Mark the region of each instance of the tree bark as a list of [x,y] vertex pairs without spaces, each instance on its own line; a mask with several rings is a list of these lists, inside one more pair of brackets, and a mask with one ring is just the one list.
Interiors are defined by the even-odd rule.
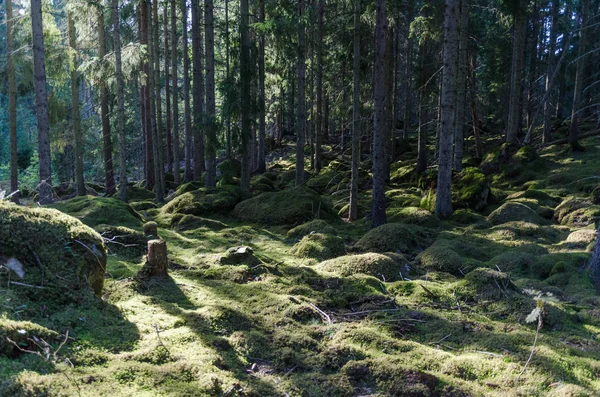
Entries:
[[158,239],[148,241],[148,252],[146,261],[142,268],[137,275],[140,280],[156,277],[168,277],[168,261],[166,240]]
[[578,141],[578,132],[580,113],[580,109],[582,100],[583,82],[585,71],[585,60],[587,35],[588,27],[587,29],[590,0],[583,0],[581,6],[582,6],[581,17],[581,27],[579,39],[576,67],[575,87],[574,90],[571,114],[571,123],[569,129],[569,143],[571,146],[572,150],[580,150],[581,147]]
[[552,114],[553,109],[552,104],[554,100],[554,92],[555,90],[551,84],[551,77],[557,64],[556,49],[556,42],[558,34],[558,20],[560,4],[559,0],[552,0],[551,17],[550,34],[548,51],[547,70],[545,84],[546,93],[547,97],[543,104],[544,108],[543,144],[545,144],[552,141],[552,132],[551,128]]
[[204,128],[204,85],[202,55],[203,57],[202,32],[201,26],[203,18],[203,12],[198,0],[192,0],[192,54],[193,76],[193,95],[194,115],[193,120],[194,124],[193,128],[194,142],[194,180],[200,181],[202,173],[205,171],[205,151]]
[[415,7],[414,0],[408,0],[407,21],[407,45],[406,60],[405,79],[406,89],[404,95],[404,122],[403,139],[408,140],[409,136],[408,132],[411,124],[411,110],[413,67],[413,45],[414,41],[412,37],[410,37],[410,29],[409,27],[414,18],[414,9]]
[[371,227],[376,227],[386,223],[385,200],[385,165],[386,161],[385,152],[386,124],[386,118],[384,111],[386,97],[385,76],[385,61],[387,24],[386,15],[386,0],[376,0],[376,7],[375,57],[374,74],[374,121],[373,144],[373,175],[372,204],[372,216]]
[[[153,190],[155,186],[155,174],[153,148],[153,134],[151,126],[150,96],[149,83],[150,70],[148,60],[144,60],[142,67],[143,71],[146,76],[141,87],[142,119],[145,147],[145,165],[146,189]],[[150,18],[149,9],[146,3],[142,1],[139,4],[139,26],[140,44],[145,45],[150,51],[150,44],[148,41],[148,32],[149,24],[148,19]]]
[[172,64],[172,116],[173,138],[173,163],[174,181],[177,186],[181,183],[180,166],[180,150],[179,125],[178,85],[177,64],[178,55],[177,50],[178,39],[177,34],[177,19],[176,0],[171,0],[171,44],[172,54],[171,58]]
[[152,136],[152,149],[155,184],[155,198],[158,203],[162,202],[164,198],[164,187],[161,169],[159,149],[160,145],[157,122],[156,101],[157,101],[155,86],[159,82],[155,81],[155,58],[158,54],[155,51],[154,43],[156,40],[153,36],[153,24],[150,0],[144,0],[144,4],[147,9],[147,29],[146,29],[149,54],[147,82],[148,80],[149,120],[150,132]]
[[164,163],[163,130],[161,98],[160,75],[160,56],[159,43],[160,39],[159,34],[158,4],[158,0],[154,0],[152,4],[153,21],[152,26],[153,37],[152,41],[153,45],[152,49],[154,62],[154,75],[155,115],[156,125],[155,140],[154,140],[156,147],[158,178],[157,183],[161,192],[161,201],[164,196],[164,192],[166,191],[164,169]]
[[165,86],[166,108],[166,143],[167,145],[166,152],[167,172],[173,172],[173,149],[172,138],[171,103],[170,80],[169,65],[171,61],[170,56],[169,44],[168,11],[168,4],[163,5],[163,22],[164,56],[164,70]]
[[462,166],[464,142],[466,95],[467,52],[468,40],[469,10],[469,0],[461,0],[460,13],[460,18],[458,60],[456,95],[456,118],[454,140],[454,156],[453,160],[454,166],[454,170],[458,171],[462,171]]
[[[225,36],[226,58],[226,78],[229,79],[231,78],[230,73],[230,50],[229,27],[229,1],[225,0]],[[229,110],[226,114],[226,133],[227,159],[231,158],[232,149],[231,144],[231,116]]]
[[358,194],[359,174],[360,152],[360,139],[361,135],[360,126],[360,23],[361,5],[360,0],[353,0],[354,21],[353,44],[353,107],[352,138],[351,183],[349,209],[349,221],[354,221],[358,219]]
[[518,6],[514,14],[513,41],[513,48],[511,70],[511,80],[509,98],[509,103],[508,118],[506,128],[506,142],[516,144],[518,144],[518,136],[521,112],[522,76],[523,62],[525,42],[525,36],[527,20],[526,11],[524,8],[523,0],[518,0]]
[[240,22],[241,44],[240,60],[241,102],[241,178],[240,185],[243,190],[249,190],[250,186],[250,161],[249,144],[251,132],[250,119],[250,85],[251,75],[250,54],[249,31],[249,7],[248,0],[240,0]]
[[297,95],[297,128],[296,151],[296,166],[295,181],[297,187],[304,183],[304,155],[305,137],[306,119],[305,96],[305,77],[306,71],[305,54],[306,48],[305,37],[304,14],[305,0],[298,0],[298,28],[297,32],[298,36],[297,73],[298,82]]
[[39,188],[39,202],[44,205],[53,201],[52,191],[51,168],[51,158],[49,136],[48,100],[46,86],[46,76],[44,46],[42,18],[42,4],[41,0],[31,0],[31,16],[33,43],[34,78],[36,98],[36,108],[38,139],[39,169],[39,175],[40,179]]
[[[6,0],[7,59],[9,98],[9,124],[10,146],[10,186],[11,200],[16,203],[19,203],[18,170],[17,130],[17,115],[16,111],[17,99],[15,72],[15,66],[13,52],[14,48],[14,25],[12,5],[12,0]],[[77,134],[74,139],[77,141]],[[79,193],[79,184],[78,186],[78,195]]]
[[[120,175],[119,196],[122,201],[127,202],[127,175],[126,160],[127,156],[126,152],[125,129],[124,85],[122,70],[122,60],[120,30],[120,23],[119,0],[112,0],[112,17],[114,30],[113,35],[115,59],[115,73],[117,85],[117,102],[118,112],[117,114],[119,147]],[[77,110],[78,112],[78,103]]]
[[[265,77],[265,35],[262,33],[258,39],[259,48],[258,49],[258,108],[259,114],[258,137],[258,143],[257,172],[262,173],[266,172],[265,153],[266,118]],[[260,0],[259,8],[260,14],[259,21],[264,24],[265,18],[265,0]]]
[[206,175],[206,187],[212,187],[216,186],[216,147],[217,143],[216,134],[216,116],[215,93],[215,80],[214,29],[213,0],[205,0],[205,30],[206,70],[206,162],[207,166]]
[[457,36],[459,19],[458,0],[447,0],[446,5],[444,29],[444,46],[441,105],[439,152],[439,162],[435,211],[436,215],[441,219],[445,219],[452,215],[451,181],[452,177],[452,139],[454,132],[456,103],[457,65],[458,40]]
[[183,62],[183,87],[184,109],[184,148],[185,158],[184,181],[187,182],[192,181],[193,177],[192,167],[193,145],[191,122],[190,93],[189,64],[188,31],[188,17],[187,0],[181,0],[182,30],[183,54],[182,52]]

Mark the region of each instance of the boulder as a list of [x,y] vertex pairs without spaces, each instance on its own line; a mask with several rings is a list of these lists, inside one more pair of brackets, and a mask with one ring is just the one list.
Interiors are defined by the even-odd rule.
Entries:
[[240,188],[235,186],[224,186],[217,188],[202,188],[185,193],[177,197],[163,207],[161,211],[164,214],[187,214],[191,215],[202,216],[231,211],[242,198],[242,192]]
[[522,221],[539,225],[543,225],[547,222],[542,218],[533,210],[524,204],[512,202],[508,202],[492,212],[487,219],[493,225],[497,225],[513,221]]

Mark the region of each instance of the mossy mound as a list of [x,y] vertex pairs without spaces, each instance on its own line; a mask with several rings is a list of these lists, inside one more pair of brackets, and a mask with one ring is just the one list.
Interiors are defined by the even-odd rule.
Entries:
[[538,215],[535,211],[523,204],[519,203],[508,202],[492,212],[487,218],[490,223],[494,225],[497,225],[512,221],[522,221],[542,225],[546,223],[546,221]]
[[135,185],[129,185],[127,188],[127,199],[131,202],[151,200],[155,198],[154,192],[148,190],[143,187]]
[[302,258],[313,258],[321,261],[343,255],[346,253],[345,246],[343,240],[339,237],[326,234],[315,233],[304,236],[301,241],[292,247],[291,253],[297,257]]
[[149,210],[147,209],[152,209],[157,208],[157,205],[152,201],[139,201],[135,202],[131,202],[130,205],[135,211],[140,211],[138,212]]
[[[280,189],[284,189],[289,188],[295,186],[295,178],[296,172],[294,168],[290,170],[281,172],[278,177],[277,188]],[[305,170],[303,171],[304,181],[308,181],[312,176],[310,173]]]
[[406,189],[392,189],[385,192],[386,199],[388,199],[390,203],[390,207],[418,207],[422,197],[415,192],[409,191]]
[[508,298],[512,292],[516,291],[517,287],[513,284],[508,274],[487,268],[477,268],[467,274],[463,280],[457,282],[457,287],[463,296],[467,296],[477,301],[484,300],[496,300]]
[[296,187],[276,192],[268,192],[244,201],[238,204],[233,211],[234,216],[245,221],[261,223],[271,225],[297,225],[315,218],[331,218],[334,216],[326,201],[319,196],[316,192],[311,189],[303,187]]
[[471,210],[459,209],[454,212],[448,220],[453,223],[459,225],[465,226],[472,225],[480,227],[484,227],[488,226],[487,218],[482,215]]
[[49,206],[74,217],[78,219],[85,224],[91,227],[103,224],[119,225],[131,228],[141,227],[143,219],[131,206],[119,200],[112,198],[88,196],[81,196],[68,200],[55,203]]
[[475,167],[469,167],[460,172],[457,176],[452,186],[452,199],[454,207],[459,208],[469,208],[478,211],[482,210],[487,206],[491,188],[490,183],[485,174]]
[[543,191],[535,189],[530,188],[530,189],[523,191],[517,192],[510,195],[506,198],[509,200],[521,199],[521,198],[538,200],[543,203],[550,206],[554,206],[558,203],[559,199]]
[[596,223],[596,222],[600,216],[600,206],[592,204],[590,200],[574,197],[572,197],[565,200],[555,208],[554,217],[562,224],[571,226],[584,227]]
[[406,223],[419,225],[432,228],[439,227],[440,223],[439,219],[433,214],[427,210],[416,207],[409,207],[399,208],[391,207],[386,210],[387,221],[394,223]]
[[554,207],[556,206],[556,202],[550,205],[546,205],[544,202],[537,199],[520,197],[521,198],[508,199],[507,202],[515,203],[519,203],[525,205],[534,211],[543,218],[548,219],[552,219],[554,215]]
[[320,219],[314,219],[314,220],[304,223],[295,227],[291,229],[287,232],[287,236],[293,238],[298,238],[303,237],[311,233],[334,234],[337,232],[329,223],[324,220]]
[[519,240],[524,240],[530,242],[546,244],[554,244],[562,240],[561,236],[566,231],[560,226],[540,226],[534,223],[519,221],[511,221],[492,227],[490,231],[489,237],[499,241],[508,241],[515,242]]
[[588,254],[579,252],[580,253],[575,252],[571,253],[552,253],[538,256],[535,262],[531,267],[531,275],[542,280],[547,278],[554,274],[558,273],[557,264],[560,267],[565,268],[578,269],[586,264],[590,257]]
[[596,230],[590,229],[579,229],[569,234],[565,242],[568,247],[574,249],[578,248],[583,249],[596,240],[597,233]]
[[389,223],[370,230],[355,244],[354,248],[360,252],[376,252],[380,253],[393,252],[411,256],[415,255],[423,249],[429,246],[433,241],[437,233],[433,230],[417,225],[398,223]]
[[536,260],[536,256],[531,253],[526,252],[516,249],[511,249],[496,256],[487,262],[488,267],[502,272],[523,274],[527,273]]
[[340,184],[344,178],[343,178],[342,174],[331,169],[325,169],[315,176],[311,178],[306,182],[306,186],[314,190],[320,194],[322,194],[336,190],[337,190]]
[[224,255],[219,258],[219,263],[225,265],[240,265],[255,266],[261,263],[259,259],[254,256],[254,251],[250,247],[242,246],[237,247],[232,247],[228,249]]
[[14,287],[16,292],[24,298],[44,301],[48,306],[68,302],[80,302],[89,295],[91,289],[98,295],[102,291],[106,266],[106,248],[99,234],[75,218],[53,209],[41,208],[26,208],[0,202],[0,259],[4,265],[12,258],[12,270],[21,274],[12,279],[32,287]]
[[59,338],[59,334],[40,325],[27,321],[15,321],[7,319],[0,319],[0,355],[4,355],[10,357],[15,357],[22,353],[14,344],[8,341],[9,339],[16,343],[22,349],[37,351],[37,347],[30,339],[42,339],[49,343],[58,342]]
[[217,170],[220,178],[219,181],[221,185],[228,185],[233,184],[234,180],[241,177],[241,162],[237,160],[233,159],[227,159],[217,165]]
[[250,187],[253,192],[270,192],[275,190],[274,182],[266,176],[262,175],[258,175],[251,178]]
[[404,266],[408,262],[404,256],[393,253],[377,254],[379,253],[364,253],[366,254],[348,255],[340,256],[336,258],[321,262],[318,266],[321,270],[334,273],[340,276],[346,277],[358,274],[364,274],[373,276],[386,281],[395,281],[401,279],[401,272],[406,275],[408,271]]
[[481,266],[479,260],[473,258],[468,256],[477,256],[477,249],[463,242],[459,241],[443,239],[439,239],[417,256],[417,260],[420,264],[423,270],[432,271],[440,271],[459,276],[465,274],[475,267]]
[[161,212],[169,214],[186,214],[200,216],[231,211],[242,198],[242,192],[240,188],[235,186],[224,186],[217,188],[202,188],[189,192],[183,194],[177,197],[163,207]]
[[191,230],[201,228],[208,228],[214,230],[218,230],[223,229],[228,226],[222,222],[193,215],[175,214],[171,219],[171,227],[175,227],[179,230]]
[[123,255],[140,255],[144,254],[147,244],[147,237],[142,233],[133,229],[121,226],[104,225],[100,225],[94,228],[103,238],[107,247],[111,250]]

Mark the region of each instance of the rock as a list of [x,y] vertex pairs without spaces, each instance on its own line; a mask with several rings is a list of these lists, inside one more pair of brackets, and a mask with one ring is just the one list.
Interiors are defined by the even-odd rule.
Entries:
[[566,199],[557,206],[554,212],[554,218],[559,222],[564,225],[583,227],[594,224],[600,216],[600,206],[592,204],[590,200],[576,197],[573,197]]
[[520,203],[508,202],[492,212],[487,219],[491,224],[496,225],[512,221],[522,221],[540,225],[546,224],[546,221],[542,218],[533,210],[525,205]]
[[571,248],[578,248],[583,249],[596,240],[597,231],[592,229],[579,229],[569,234],[566,240],[566,245]]
[[239,246],[237,247],[233,247],[228,249],[225,255],[219,258],[219,262],[224,265],[243,265],[254,266],[259,264],[262,262],[254,256],[254,252],[251,247],[243,246]]
[[142,222],[142,217],[128,204],[114,198],[85,196],[81,196],[71,199],[55,203],[49,206],[72,216],[80,220],[85,224],[91,227],[103,224],[109,224],[123,226],[133,228],[141,226]]
[[217,188],[202,188],[181,194],[164,206],[161,211],[164,214],[187,214],[199,216],[210,215],[216,213],[220,213],[232,210],[243,197],[241,189],[235,186],[224,186]]

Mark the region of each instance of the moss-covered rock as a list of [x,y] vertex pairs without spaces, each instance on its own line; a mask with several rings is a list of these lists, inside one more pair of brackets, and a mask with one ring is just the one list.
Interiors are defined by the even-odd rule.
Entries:
[[487,206],[490,193],[490,183],[486,175],[477,168],[473,167],[469,167],[460,172],[457,176],[452,186],[452,199],[454,207],[459,208],[469,208],[478,211],[482,210]]
[[566,245],[570,248],[574,249],[575,248],[583,249],[596,240],[597,233],[596,230],[590,229],[579,229],[569,234],[566,240]]
[[250,187],[253,192],[270,192],[275,190],[274,182],[266,176],[262,175],[258,175],[251,178]]
[[352,276],[356,274],[364,274],[373,276],[386,281],[395,281],[401,279],[401,272],[407,276],[408,270],[404,267],[408,262],[404,256],[393,253],[378,254],[380,253],[364,253],[366,254],[348,255],[342,256],[322,262],[318,266],[321,270],[334,273],[340,276]]
[[417,260],[423,270],[432,271],[440,271],[459,276],[465,274],[475,267],[481,266],[479,260],[472,258],[477,256],[477,249],[463,242],[455,240],[439,239],[432,245],[426,249],[417,256]]
[[552,275],[552,271],[559,262],[563,264],[564,267],[573,268],[577,269],[585,264],[589,259],[589,255],[585,253],[568,253],[552,253],[538,256],[535,262],[531,267],[531,274],[535,277],[541,279],[545,279]]
[[496,225],[512,221],[522,221],[542,225],[546,223],[546,221],[538,215],[535,211],[523,204],[519,203],[508,202],[492,212],[487,219],[491,224]]
[[180,230],[191,230],[201,228],[207,228],[215,230],[225,229],[228,226],[222,222],[211,219],[200,217],[194,215],[190,215],[176,214],[171,219],[171,227],[175,227]]
[[141,186],[133,185],[129,185],[127,188],[127,197],[130,202],[142,201],[151,200],[155,198],[154,192],[148,190]]
[[192,192],[201,188],[205,185],[197,181],[190,181],[192,182],[187,182],[180,185],[175,191],[174,197],[180,196],[186,193],[191,192]]
[[183,194],[177,197],[162,208],[162,213],[175,214],[185,214],[201,216],[224,212],[232,210],[242,198],[242,192],[240,188],[235,186],[225,186],[217,188],[202,188],[189,192]]
[[487,218],[482,215],[471,210],[459,209],[454,212],[448,220],[455,224],[464,226],[471,225],[482,227],[488,226]]
[[147,237],[142,233],[133,229],[121,226],[104,225],[100,225],[94,228],[105,239],[105,243],[110,250],[126,256],[132,256],[143,255],[145,251],[147,243]]
[[112,198],[88,196],[82,196],[49,205],[49,206],[74,217],[91,227],[103,224],[118,225],[133,228],[142,226],[142,217],[128,204],[116,199]]
[[31,341],[35,338],[44,340],[49,343],[58,342],[60,337],[58,333],[42,326],[28,321],[14,321],[7,319],[0,319],[0,355],[4,355],[10,357],[14,357],[21,354],[20,349],[8,340],[9,338],[22,349],[37,351],[37,346]]
[[458,282],[461,293],[479,301],[482,300],[491,300],[504,299],[508,298],[510,293],[516,291],[516,287],[512,282],[508,274],[487,268],[477,268],[467,274],[464,279]]
[[391,207],[386,210],[387,221],[394,223],[406,223],[419,225],[432,228],[439,227],[440,221],[436,216],[427,210],[416,207],[409,207],[399,208]]
[[380,253],[393,252],[411,256],[416,254],[431,244],[437,233],[433,230],[417,225],[398,223],[389,223],[372,229],[368,232],[355,244],[354,248],[360,252],[376,252]]
[[264,193],[250,199],[243,201],[236,206],[233,213],[238,218],[245,221],[261,223],[271,225],[297,225],[315,218],[331,218],[334,216],[327,202],[311,189],[304,187],[296,187],[280,191]]
[[343,240],[339,237],[331,235],[318,233],[312,233],[302,238],[302,240],[292,247],[291,253],[297,257],[302,258],[313,258],[321,261],[343,255],[346,253],[345,246]]
[[323,194],[331,191],[332,190],[337,190],[338,187],[343,178],[342,174],[331,169],[324,169],[318,174],[311,178],[306,182],[306,186],[314,190],[320,194]]
[[600,217],[600,206],[592,204],[590,200],[576,197],[572,197],[565,200],[555,208],[554,217],[562,224],[571,226],[584,227],[595,223]]
[[511,249],[496,256],[487,262],[488,267],[508,273],[517,273],[524,274],[529,271],[530,266],[536,261],[536,255],[516,249]]
[[235,178],[241,178],[241,162],[237,160],[233,159],[227,159],[217,165],[217,170],[220,178],[219,181],[221,185],[230,185],[234,183]]
[[[290,170],[281,172],[278,179],[277,186],[278,189],[284,189],[292,187],[295,185],[295,177],[296,173],[294,168]],[[305,170],[303,171],[304,177],[304,181],[308,181],[312,175]]]
[[254,256],[254,252],[251,247],[243,246],[237,247],[232,247],[228,249],[224,255],[219,258],[219,262],[224,265],[240,265],[255,266],[260,264],[260,260]]
[[148,201],[143,201],[131,202],[130,205],[136,212],[140,212],[145,211],[149,209],[153,209],[157,208],[157,205],[152,201],[146,200]]
[[12,267],[19,275],[12,278],[33,287],[23,287],[16,289],[17,293],[28,299],[44,300],[47,305],[68,302],[79,302],[93,290],[96,294],[101,294],[106,268],[106,248],[99,234],[75,218],[53,209],[41,208],[26,208],[0,202],[0,259],[4,266],[12,258]]
[[332,227],[329,223],[324,220],[320,219],[314,219],[314,220],[304,223],[295,227],[291,229],[287,232],[287,236],[293,238],[300,238],[312,233],[332,234],[336,234],[336,229]]

